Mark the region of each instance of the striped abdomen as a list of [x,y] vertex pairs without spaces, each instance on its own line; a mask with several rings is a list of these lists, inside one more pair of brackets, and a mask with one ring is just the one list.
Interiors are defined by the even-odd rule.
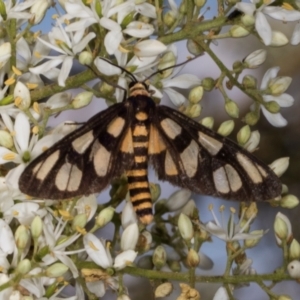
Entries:
[[153,217],[152,210],[152,203],[148,179],[147,175],[148,165],[148,156],[149,134],[149,116],[146,112],[140,111],[135,114],[135,119],[132,123],[132,134],[134,157],[134,163],[131,169],[126,171],[126,174],[128,178],[128,185],[130,196],[134,209],[142,223],[147,224],[151,222]]

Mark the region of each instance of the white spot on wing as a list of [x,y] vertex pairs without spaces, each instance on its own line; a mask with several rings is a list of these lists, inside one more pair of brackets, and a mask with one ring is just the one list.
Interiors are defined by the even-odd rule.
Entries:
[[108,151],[106,149],[103,145],[98,142],[97,144],[98,148],[97,149],[94,153],[93,160],[94,168],[97,175],[101,177],[105,176],[107,173],[110,162],[110,159],[111,153]]
[[60,150],[57,150],[50,155],[42,162],[41,162],[35,166],[33,170],[33,174],[37,173],[36,174],[36,178],[42,181],[44,180],[51,171],[53,167],[58,160],[60,155]]
[[180,125],[179,125],[171,119],[169,118],[164,118],[160,123],[163,129],[169,138],[173,139],[181,133],[182,129]]
[[248,157],[238,152],[236,155],[238,161],[242,167],[254,183],[260,183],[263,181],[262,177],[257,168]]
[[76,139],[72,142],[72,146],[75,151],[80,154],[84,153],[85,151],[90,145],[93,142],[94,138],[93,132],[92,130],[82,135]]
[[226,173],[224,168],[222,167],[220,167],[213,172],[213,177],[215,186],[218,192],[225,194],[230,192],[229,184],[228,182]]
[[263,169],[260,165],[256,164],[255,164],[259,171],[261,175],[265,178],[268,176],[267,171],[266,173],[265,169]]
[[81,182],[82,177],[82,173],[77,166],[66,162],[66,163],[62,165],[56,176],[55,183],[57,188],[62,191],[74,191],[78,190],[79,187]]
[[193,177],[197,171],[198,165],[199,146],[197,144],[193,139],[191,142],[180,155],[183,164],[184,170],[185,168],[186,173],[189,177]]
[[212,155],[216,155],[220,150],[222,148],[223,144],[217,140],[201,132],[198,132],[199,140],[199,141],[204,148]]
[[111,134],[112,136],[117,137],[119,136],[123,129],[125,122],[124,118],[118,117],[111,121],[107,128],[107,132]]
[[240,177],[238,173],[231,165],[227,164],[225,165],[225,169],[229,183],[231,190],[234,192],[238,191],[242,186],[242,182]]

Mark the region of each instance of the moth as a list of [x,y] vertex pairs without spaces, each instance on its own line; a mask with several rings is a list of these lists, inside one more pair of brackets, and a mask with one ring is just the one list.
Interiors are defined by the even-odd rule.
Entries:
[[157,173],[159,179],[167,181],[177,186],[188,189],[194,192],[229,199],[241,201],[260,201],[280,197],[282,185],[279,179],[270,168],[244,149],[228,139],[214,132],[176,110],[162,105],[156,105],[152,98],[148,85],[144,82],[139,82],[132,75],[132,81],[129,86],[129,97],[97,114],[87,121],[83,126],[66,136],[44,152],[26,167],[19,180],[19,187],[22,192],[35,197],[49,199],[64,199],[101,192],[111,182],[113,178],[121,176],[124,172],[127,176],[129,193],[134,208],[141,222],[148,225],[153,219],[151,197],[147,175],[148,165],[152,164]]

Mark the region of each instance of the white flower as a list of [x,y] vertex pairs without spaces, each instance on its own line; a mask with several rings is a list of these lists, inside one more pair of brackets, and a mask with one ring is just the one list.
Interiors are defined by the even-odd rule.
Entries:
[[[123,39],[123,33],[138,38],[145,38],[149,36],[154,32],[154,28],[151,24],[147,24],[139,21],[130,22],[123,31],[121,25],[123,18],[138,7],[138,12],[142,14],[148,13],[151,6],[155,11],[154,6],[147,3],[141,5],[137,5],[133,2],[129,1],[116,5],[115,6],[115,1],[105,1],[102,4],[102,17],[99,17],[96,8],[96,3],[94,0],[91,4],[91,8],[79,2],[82,1],[77,1],[75,2],[67,2],[65,6],[67,14],[60,19],[77,19],[65,28],[67,32],[74,32],[74,35],[82,37],[85,29],[91,25],[97,23],[108,30],[108,31],[104,38],[104,43],[107,53],[111,55],[118,51],[119,46]],[[113,14],[117,14],[117,21],[110,19]],[[148,9],[142,12],[142,7],[147,7]]]
[[63,221],[62,216],[53,226],[53,218],[51,214],[47,214],[43,219],[44,223],[43,228],[43,236],[39,240],[39,247],[41,248],[45,246],[49,246],[49,254],[45,255],[42,259],[45,265],[50,265],[59,260],[69,268],[74,278],[78,278],[79,272],[76,266],[73,261],[69,256],[70,255],[82,252],[85,250],[81,249],[74,251],[65,251],[66,248],[74,243],[81,235],[77,233],[68,236],[68,238],[61,239],[63,231],[68,221]]
[[236,4],[236,8],[241,11],[247,15],[254,16],[255,18],[255,27],[259,35],[262,39],[265,45],[272,45],[272,30],[270,24],[269,24],[265,15],[267,15],[275,19],[280,20],[284,22],[300,20],[300,12],[295,10],[285,9],[279,6],[269,6],[276,0],[267,1],[251,0],[251,3],[240,2]]
[[[289,85],[290,81],[288,77],[276,77],[280,69],[279,67],[273,67],[268,70],[265,74],[262,80],[260,88],[263,96],[263,100],[266,102],[274,101],[281,107],[289,107],[294,104],[294,99],[291,95],[284,93]],[[264,105],[260,105],[263,113],[267,120],[274,126],[278,127],[282,127],[287,124],[287,120],[279,113],[272,113],[267,110]],[[265,93],[269,90],[270,90],[268,94]]]
[[4,66],[10,57],[11,55],[11,44],[8,42],[7,42],[0,45],[0,70]]
[[55,56],[43,56],[43,58],[48,58],[48,61],[36,67],[30,68],[30,72],[37,74],[42,74],[46,76],[49,71],[53,71],[53,67],[54,68],[62,63],[61,68],[59,72],[58,78],[58,82],[60,86],[65,86],[65,81],[68,77],[71,70],[73,64],[73,60],[77,54],[81,52],[87,45],[97,34],[90,32],[85,37],[80,36],[80,37],[67,32],[63,27],[59,20],[57,20],[57,27],[54,27],[48,36],[49,38],[49,42],[42,39],[38,39],[50,48],[56,51],[62,55]]
[[[30,0],[23,2],[17,1],[17,3],[16,3],[13,1],[2,1],[2,2],[5,6],[6,16],[6,20],[9,19],[15,19],[19,20],[26,19],[30,19],[32,16],[32,14],[28,13],[27,10],[29,8],[34,4],[35,4],[36,0]],[[0,22],[2,22],[4,21],[2,16],[0,13]]]
[[38,136],[34,133],[30,138],[30,124],[28,119],[24,113],[21,112],[16,116],[14,126],[11,119],[7,114],[3,113],[1,115],[4,122],[7,128],[13,134],[14,145],[16,152],[10,150],[4,147],[0,147],[0,164],[4,164],[9,162],[13,162],[20,165],[10,170],[6,177],[6,181],[8,185],[12,187],[13,189],[18,190],[18,180],[20,175],[23,171],[25,169],[25,165],[40,154],[44,148],[48,148],[52,145],[62,137],[61,135],[49,135],[44,137],[38,141]]
[[89,196],[84,196],[79,199],[76,203],[76,204],[75,208],[77,209],[77,214],[80,214],[85,213],[87,217],[87,222],[91,220],[95,214],[97,209],[97,199],[95,195],[93,194]]
[[215,294],[213,300],[228,300],[230,299],[228,295],[227,290],[226,291],[225,287],[220,287]]
[[[1,253],[0,257],[3,258],[7,256],[5,255],[12,254],[15,248],[15,243],[13,234],[11,229],[6,222],[1,219],[0,220],[0,247]],[[1,262],[1,266],[3,266],[2,264]],[[2,258],[1,261],[2,263]]]
[[204,226],[200,226],[209,233],[227,242],[230,241],[234,241],[250,239],[251,240],[255,238],[257,239],[263,236],[263,233],[259,234],[244,233],[244,231],[248,229],[251,222],[255,216],[254,215],[248,219],[242,227],[241,226],[243,219],[243,214],[242,214],[237,224],[234,223],[235,209],[231,208],[231,215],[229,219],[225,224],[224,219],[223,212],[224,210],[222,206],[220,210],[222,215],[221,219],[222,223],[221,225],[212,208],[210,210],[214,218],[214,222],[209,222]]

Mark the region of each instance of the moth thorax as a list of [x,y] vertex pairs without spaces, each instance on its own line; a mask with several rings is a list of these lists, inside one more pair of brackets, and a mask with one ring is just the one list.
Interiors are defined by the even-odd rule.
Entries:
[[151,96],[147,88],[146,84],[141,82],[138,82],[131,87],[130,86],[129,92],[129,96],[135,96],[142,95],[150,97]]

